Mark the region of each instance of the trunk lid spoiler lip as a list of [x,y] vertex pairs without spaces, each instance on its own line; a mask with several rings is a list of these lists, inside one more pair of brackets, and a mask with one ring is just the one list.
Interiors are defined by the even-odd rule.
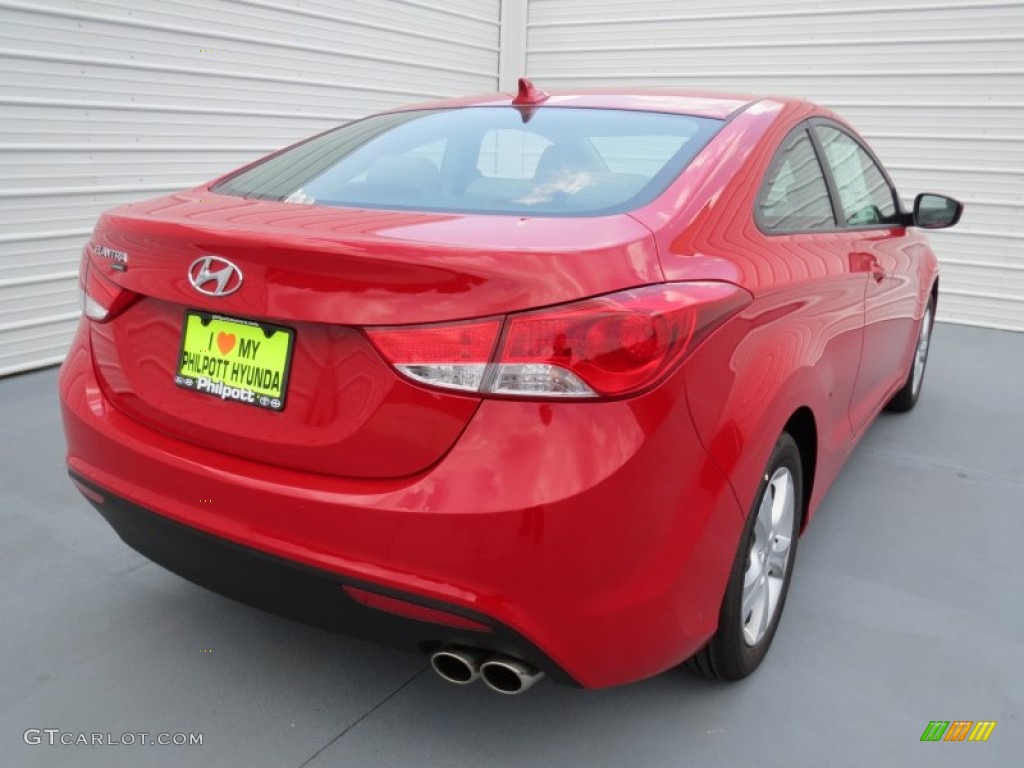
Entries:
[[[91,257],[92,266],[129,291],[199,309],[279,321],[303,321],[350,325],[412,324],[467,319],[543,307],[664,280],[651,229],[627,214],[588,219],[421,213],[327,208],[208,195],[200,188],[114,209],[100,217],[90,245],[110,248],[127,254],[129,268],[117,272],[107,260]],[[240,267],[246,284],[230,296],[206,297],[189,283],[188,268],[197,258],[209,255],[225,258]]]

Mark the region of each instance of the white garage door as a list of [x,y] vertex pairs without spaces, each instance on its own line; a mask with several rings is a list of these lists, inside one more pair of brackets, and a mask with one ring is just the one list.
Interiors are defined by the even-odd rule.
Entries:
[[1019,0],[903,0],[899,2],[835,0],[638,0],[614,4],[601,0],[529,0],[526,42],[527,72],[542,86],[573,87],[634,84],[707,88],[804,96],[835,109],[861,130],[891,171],[902,194],[911,199],[919,191],[945,192],[966,201],[967,210],[959,228],[932,236],[943,270],[940,320],[1024,331],[1024,3]]
[[81,250],[98,213],[108,207],[200,183],[260,155],[325,128],[388,107],[446,96],[495,90],[498,76],[499,0],[308,0],[286,3],[270,0],[165,0],[159,3],[130,0],[0,0],[0,375],[60,361],[77,320],[76,271]]

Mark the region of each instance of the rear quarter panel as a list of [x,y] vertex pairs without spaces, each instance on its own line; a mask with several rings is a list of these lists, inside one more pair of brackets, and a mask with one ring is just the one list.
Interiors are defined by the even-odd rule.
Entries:
[[717,278],[741,285],[755,295],[754,303],[711,335],[685,362],[686,391],[698,434],[713,460],[731,480],[742,510],[750,508],[769,455],[791,415],[803,406],[814,415],[818,441],[813,492],[807,507],[812,512],[853,448],[849,409],[862,347],[866,277],[863,266],[850,259],[844,234],[766,236],[757,228],[752,213],[759,185],[780,142],[799,121],[819,112],[810,104],[764,99],[734,118],[667,194],[636,215],[654,229],[663,269],[668,280]]

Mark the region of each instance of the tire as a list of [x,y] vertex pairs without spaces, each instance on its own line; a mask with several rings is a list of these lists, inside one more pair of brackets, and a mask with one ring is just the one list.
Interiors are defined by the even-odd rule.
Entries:
[[934,297],[930,297],[923,316],[913,356],[904,386],[890,399],[886,406],[886,410],[893,412],[906,412],[912,409],[917,404],[920,394],[926,367],[932,331],[934,324]]
[[685,663],[689,669],[705,677],[717,680],[735,681],[750,675],[762,662],[775,635],[788,592],[796,553],[803,503],[802,460],[796,441],[787,433],[783,433],[771,454],[738,546],[720,611],[718,629],[707,645]]

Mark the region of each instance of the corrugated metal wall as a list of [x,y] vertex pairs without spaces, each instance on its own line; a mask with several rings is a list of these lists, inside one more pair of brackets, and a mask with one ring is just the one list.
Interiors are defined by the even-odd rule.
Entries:
[[498,76],[499,0],[304,0],[286,3],[269,0],[167,0],[158,3],[133,0],[0,0],[0,375],[61,360],[78,317],[76,272],[81,249],[99,211],[116,205],[199,183],[260,155],[325,128],[388,107],[452,95],[495,90]]
[[943,268],[943,295],[938,311],[943,320],[1024,331],[1024,3],[1019,0],[903,0],[899,2],[836,0],[634,0],[618,4],[597,0],[529,0],[526,45],[527,73],[543,86],[576,87],[635,84],[705,88],[805,96],[837,110],[861,130],[892,172],[901,194],[911,199],[917,191],[946,192],[967,202],[967,212],[957,229],[932,235]]

